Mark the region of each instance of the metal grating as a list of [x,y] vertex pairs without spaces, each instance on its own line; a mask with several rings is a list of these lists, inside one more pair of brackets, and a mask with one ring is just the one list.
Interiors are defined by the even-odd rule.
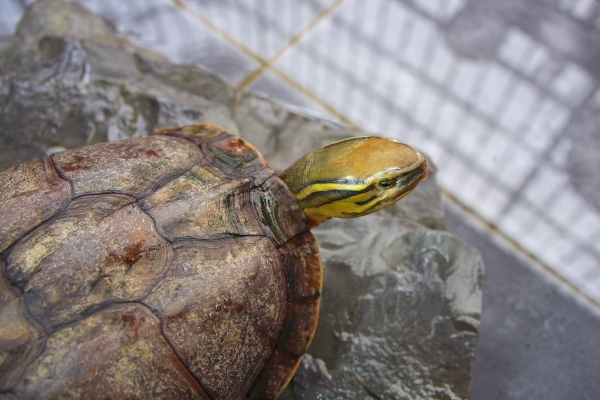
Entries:
[[[312,110],[325,117],[370,132],[379,132],[418,146],[431,156],[440,169],[439,179],[450,200],[458,203],[573,287],[596,307],[600,307],[600,174],[600,149],[600,118],[596,117],[600,110],[600,4],[594,0],[514,0],[507,2],[452,0],[287,0],[147,0],[80,0],[80,4],[112,21],[118,30],[142,45],[160,51],[175,61],[200,64],[228,76],[237,89],[253,89]],[[23,11],[24,0],[4,0],[0,17],[0,33],[10,34]]]

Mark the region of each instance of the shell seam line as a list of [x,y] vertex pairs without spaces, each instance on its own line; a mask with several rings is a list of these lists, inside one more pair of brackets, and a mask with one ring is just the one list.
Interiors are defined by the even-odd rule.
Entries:
[[197,243],[215,243],[224,242],[233,239],[251,237],[263,238],[268,238],[268,236],[259,234],[241,234],[228,233],[218,236],[218,237],[203,239],[192,237],[179,237],[171,241],[167,239],[170,243],[174,245],[178,245],[182,243],[190,242]]
[[[28,315],[38,326],[33,325],[36,329],[41,329],[42,333],[38,339],[42,341],[42,344],[34,356],[30,357],[26,363],[26,367],[22,368],[15,381],[18,385],[26,371],[29,367],[44,351],[47,345],[47,341],[51,334],[41,322],[33,315],[25,298],[24,292],[10,281],[6,275],[5,271],[2,271],[5,277],[11,286],[19,292],[19,296],[26,311]],[[14,390],[14,386],[8,390],[10,391]]]
[[[271,238],[266,231],[264,236],[271,240],[277,250],[279,250],[288,243],[294,239],[311,231],[310,227],[308,227],[308,222],[304,215],[304,220],[306,224],[307,228],[286,239],[280,246],[276,241],[275,238]],[[274,172],[274,174],[265,179],[262,184],[251,187],[251,190],[261,188],[266,184],[268,180],[275,176],[281,180],[284,184],[285,188],[289,191],[289,195],[296,199],[292,192],[288,188],[286,182],[279,178],[278,174]],[[265,229],[261,224],[261,228],[264,233]],[[255,215],[260,221],[259,216],[255,214]],[[305,211],[302,210],[303,216]]]
[[186,369],[189,373],[191,377],[195,380],[202,389],[206,395],[212,399],[212,397],[196,376],[192,372],[187,364],[185,363],[173,344],[171,342],[168,337],[165,333],[164,321],[153,309],[153,308],[143,302],[147,296],[143,297],[139,303],[134,304],[139,304],[147,308],[152,314],[156,316],[160,323],[160,329],[161,335],[165,340],[171,348],[173,352],[181,363]]
[[[41,159],[44,163],[48,162],[58,176],[69,183],[71,191],[70,195],[70,199],[61,209],[57,211],[55,215],[41,222],[37,225],[33,227],[29,230],[25,232],[13,243],[10,246],[0,253],[0,255],[4,255],[9,254],[16,245],[25,237],[30,234],[37,229],[44,225],[49,223],[57,218],[72,202],[75,198],[74,193],[74,188],[72,182],[67,178],[63,176],[56,166],[52,157],[48,156]],[[14,283],[9,279],[9,280],[14,287]],[[8,265],[8,260],[5,260],[7,263]]]
[[68,182],[69,182],[71,189],[72,194],[72,198],[74,197],[75,191],[72,180],[65,176],[63,172],[58,168],[54,159],[53,155],[51,155],[46,157],[48,160],[50,164],[58,176],[62,179]]

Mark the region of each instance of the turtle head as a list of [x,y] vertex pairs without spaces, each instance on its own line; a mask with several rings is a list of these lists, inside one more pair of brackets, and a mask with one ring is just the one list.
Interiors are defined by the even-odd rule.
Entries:
[[350,138],[329,144],[306,155],[279,175],[284,180],[299,202],[312,227],[333,217],[344,218],[352,218],[366,215],[393,204],[411,192],[419,182],[427,178],[427,164],[423,155],[411,147],[392,139],[369,136]]

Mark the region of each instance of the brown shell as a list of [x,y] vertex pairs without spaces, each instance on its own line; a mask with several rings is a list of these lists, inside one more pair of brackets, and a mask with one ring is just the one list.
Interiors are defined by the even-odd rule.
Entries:
[[317,327],[322,270],[318,248],[295,198],[251,145],[212,124],[163,129],[152,136],[70,150],[0,172],[0,392],[21,398],[184,398],[219,399],[272,398],[278,395],[292,376]]

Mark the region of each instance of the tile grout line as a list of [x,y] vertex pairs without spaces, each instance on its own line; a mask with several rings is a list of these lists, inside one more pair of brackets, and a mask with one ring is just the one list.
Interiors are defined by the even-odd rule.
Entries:
[[268,64],[268,61],[253,51],[242,43],[239,42],[225,31],[215,25],[207,18],[198,12],[192,9],[186,4],[185,0],[171,0],[175,7],[192,16],[204,25],[211,31],[242,52],[256,61],[262,66]]
[[274,68],[274,63],[284,54],[293,47],[322,21],[338,9],[347,0],[338,0],[325,9],[296,34],[293,36],[285,43],[268,59],[266,64],[262,64],[252,72],[237,86],[236,90],[240,91],[246,89],[261,75],[269,68]]
[[[183,0],[172,0],[176,6],[196,18],[208,28],[232,45],[259,63],[260,67],[246,77],[236,89],[236,91],[244,89],[263,73],[268,70],[275,74],[286,83],[322,107],[349,127],[365,132],[364,128],[359,125],[291,77],[271,64],[293,46],[323,19],[335,11],[346,0],[339,0],[322,12],[308,25],[286,43],[268,60],[262,57],[213,24],[206,18],[188,7]],[[442,194],[445,199],[455,206],[498,239],[502,240],[518,254],[563,285],[570,289],[577,297],[593,308],[596,312],[600,312],[600,302],[586,293],[570,280],[530,251],[525,248],[515,239],[460,200],[447,190],[441,187]],[[246,82],[256,72],[256,76],[250,82]]]
[[[306,97],[320,106],[348,127],[363,131],[365,131],[349,118],[334,107],[306,88],[284,72],[270,64],[269,60],[262,57],[221,29],[215,25],[208,19],[188,6],[184,0],[171,0],[176,7],[192,16],[208,28],[212,32],[220,37],[247,56],[258,62],[262,69],[261,73],[268,70],[276,75],[283,81]],[[346,0],[339,0],[329,7],[313,20],[314,24],[332,13],[339,6]],[[301,37],[298,37],[298,39],[292,43],[288,42],[288,47],[292,47]],[[288,49],[286,48],[280,52],[282,53]],[[238,91],[239,87],[234,90]]]
[[495,224],[479,214],[477,211],[463,202],[446,189],[440,186],[443,198],[463,213],[476,224],[491,234],[493,238],[501,241],[517,254],[530,263],[539,271],[549,276],[558,283],[570,290],[571,294],[580,301],[584,302],[587,306],[592,308],[596,313],[600,314],[600,301],[588,294],[575,283],[547,263],[542,260],[535,254],[528,250],[512,237]]

